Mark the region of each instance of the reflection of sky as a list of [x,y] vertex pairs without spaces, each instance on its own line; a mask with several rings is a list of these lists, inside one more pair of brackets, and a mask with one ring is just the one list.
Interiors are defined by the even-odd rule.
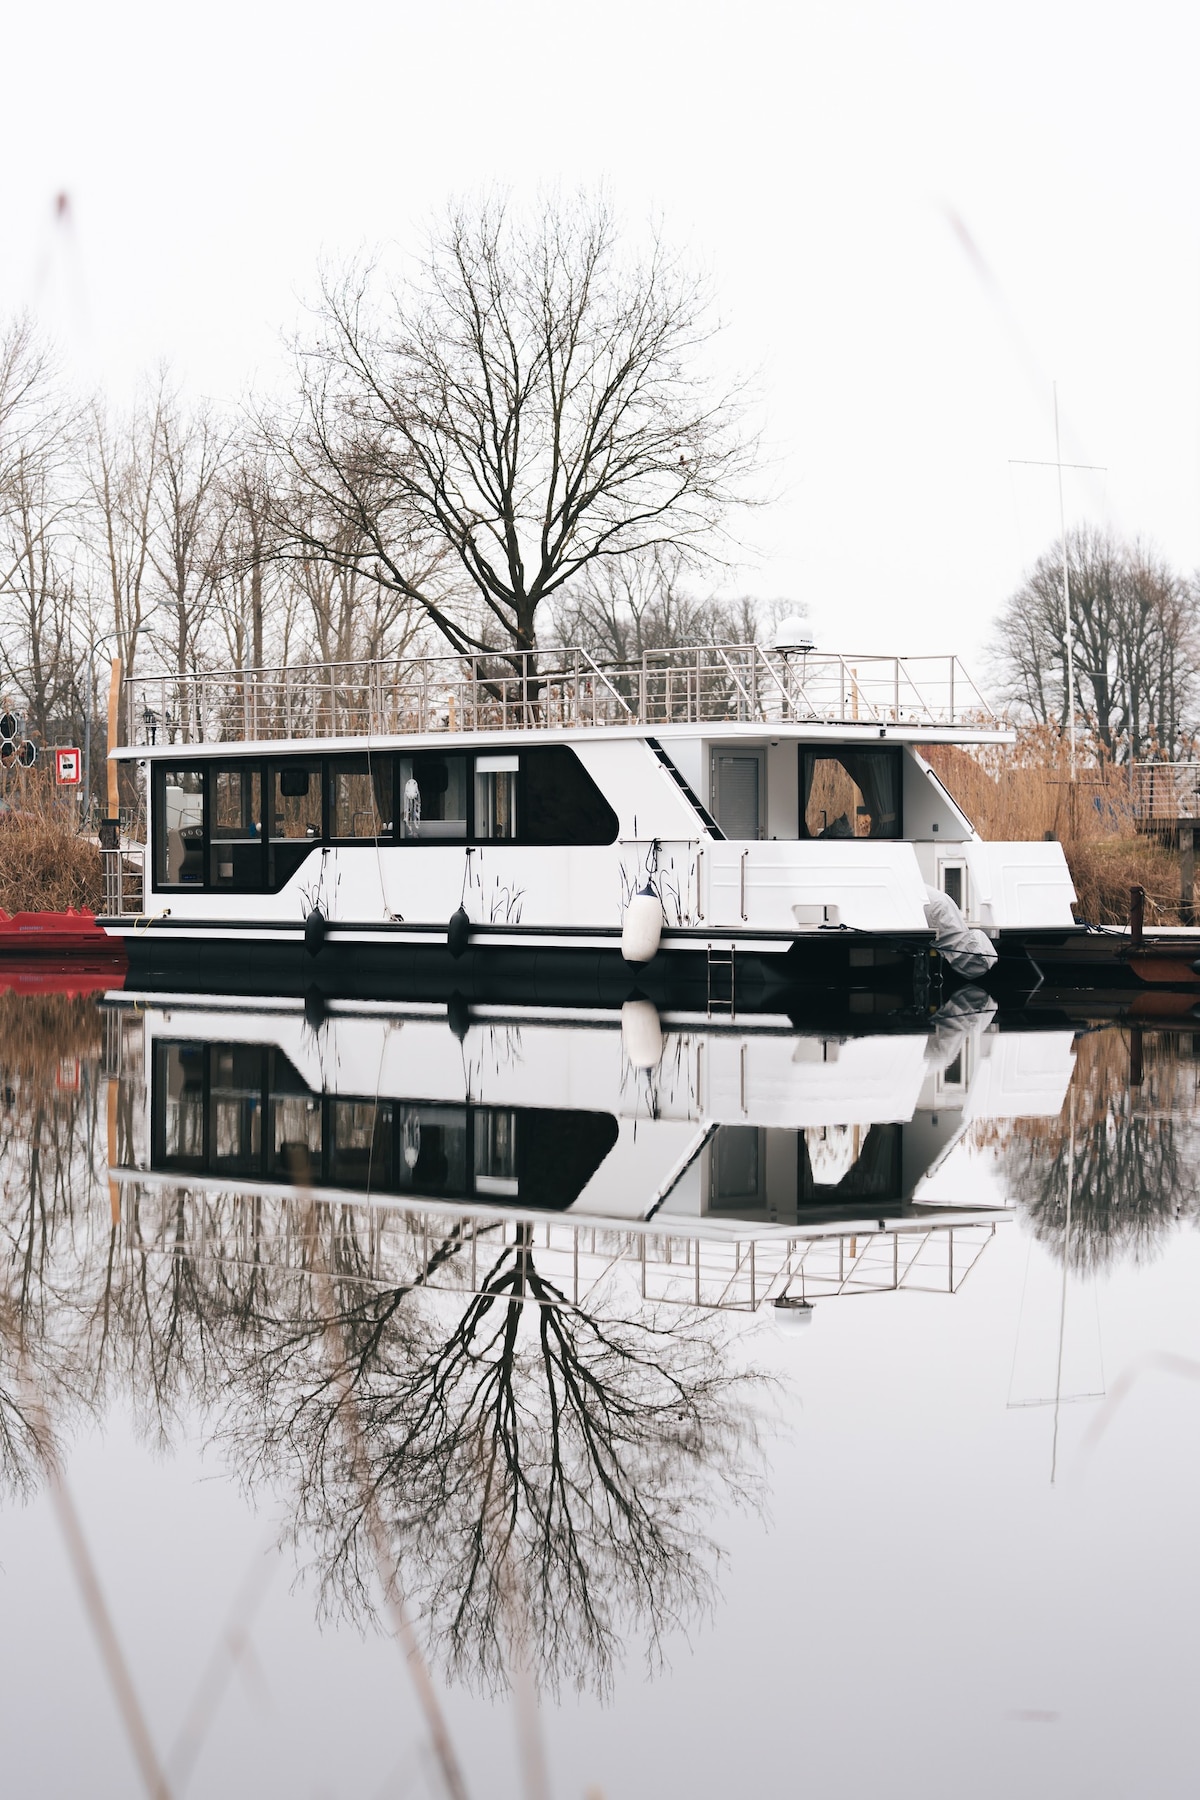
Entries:
[[[733,1515],[718,1526],[729,1555],[718,1616],[688,1647],[673,1642],[670,1672],[648,1683],[635,1657],[618,1677],[611,1707],[569,1697],[544,1721],[554,1795],[579,1796],[592,1784],[610,1800],[765,1791],[894,1796],[1181,1795],[1193,1792],[1191,1641],[1200,1585],[1189,1540],[1200,1487],[1200,1384],[1150,1368],[1139,1374],[1090,1454],[1083,1440],[1099,1414],[1095,1402],[1062,1408],[1057,1486],[1049,1486],[1053,1411],[1008,1403],[1054,1394],[1060,1271],[1017,1222],[1000,1232],[956,1299],[910,1293],[818,1304],[811,1328],[783,1338],[765,1318],[746,1322],[747,1352],[784,1378],[783,1426],[772,1447],[771,1522]],[[264,1493],[256,1517],[193,1430],[172,1457],[138,1443],[120,1414],[73,1451],[68,1476],[158,1744],[169,1745],[245,1572],[268,1536],[273,1510]],[[190,1795],[370,1796],[435,1791],[415,1774],[423,1740],[404,1664],[393,1646],[345,1627],[317,1629],[311,1589],[292,1590],[293,1562],[286,1554],[251,1630],[257,1665],[252,1679],[235,1676],[188,1789]],[[8,1792],[127,1796],[137,1787],[51,1513],[42,1499],[5,1511],[0,1549],[0,1690]],[[1109,1392],[1152,1351],[1200,1358],[1200,1245],[1186,1225],[1167,1236],[1158,1261],[1070,1283],[1062,1384],[1066,1395],[1094,1388],[1102,1354]],[[451,1691],[445,1703],[474,1797],[520,1796],[512,1710]]]

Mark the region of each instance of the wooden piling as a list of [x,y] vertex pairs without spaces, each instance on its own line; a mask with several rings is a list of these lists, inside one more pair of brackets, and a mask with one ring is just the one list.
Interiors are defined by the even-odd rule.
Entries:
[[1189,820],[1182,820],[1179,825],[1181,900],[1180,905],[1181,923],[1188,926],[1195,924],[1194,907],[1195,860],[1195,823]]
[[1140,950],[1143,940],[1145,888],[1139,884],[1130,887],[1130,948]]

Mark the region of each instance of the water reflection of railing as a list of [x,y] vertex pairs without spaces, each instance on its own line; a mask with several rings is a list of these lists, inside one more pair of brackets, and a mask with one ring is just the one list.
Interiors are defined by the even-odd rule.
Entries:
[[681,648],[599,663],[584,649],[497,652],[177,675],[137,676],[126,685],[126,741],[133,745],[284,740],[484,729],[504,730],[632,724],[815,721],[833,723],[998,726],[998,719],[956,657],[852,657],[828,652],[771,653],[753,644]]
[[[480,1294],[497,1257],[509,1248],[535,1253],[543,1278],[575,1307],[586,1307],[610,1278],[622,1271],[634,1278],[642,1299],[654,1304],[722,1311],[754,1311],[785,1294],[810,1299],[890,1291],[957,1292],[1007,1214],[1003,1210],[930,1208],[919,1215],[861,1226],[843,1220],[785,1232],[776,1226],[733,1236],[727,1219],[712,1229],[640,1229],[483,1211],[434,1211],[378,1202],[359,1206],[337,1202],[338,1237],[361,1248],[353,1269],[338,1269],[338,1278],[394,1289],[411,1288],[470,1297]],[[202,1208],[191,1209],[191,1230],[181,1223],[180,1190],[141,1182],[133,1169],[112,1171],[128,1200],[137,1249],[217,1264],[229,1275],[262,1273],[265,1261],[279,1274],[307,1269],[322,1251],[313,1209],[329,1218],[332,1196],[316,1193],[243,1196],[205,1190]]]

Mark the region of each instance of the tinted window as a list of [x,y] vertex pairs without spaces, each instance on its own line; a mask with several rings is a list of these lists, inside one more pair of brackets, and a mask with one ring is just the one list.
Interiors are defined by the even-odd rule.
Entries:
[[428,841],[465,840],[467,835],[467,757],[463,754],[444,754],[440,752],[421,752],[399,759],[398,789],[401,839],[407,841]]
[[800,836],[812,839],[898,839],[902,834],[901,803],[901,751],[889,749],[853,748],[801,750],[801,797]]
[[204,774],[202,768],[156,764],[154,770],[156,829],[154,883],[159,887],[199,887],[204,885]]
[[618,829],[617,816],[573,751],[566,746],[545,746],[521,752],[524,775],[523,812],[521,835],[522,842],[547,845],[610,844],[616,840]]
[[390,754],[338,757],[330,763],[330,831],[333,839],[340,842],[373,841],[391,838],[393,813],[393,761]]
[[214,888],[241,892],[261,890],[263,879],[263,853],[261,787],[261,771],[257,766],[235,767],[219,765],[210,771],[211,836],[210,843],[210,885]]
[[313,759],[271,764],[268,778],[269,810],[268,838],[269,850],[269,883],[276,891],[287,882],[321,839],[323,826],[322,762]]
[[518,787],[521,759],[517,754],[477,755],[475,762],[475,837],[481,840],[512,841],[518,837]]

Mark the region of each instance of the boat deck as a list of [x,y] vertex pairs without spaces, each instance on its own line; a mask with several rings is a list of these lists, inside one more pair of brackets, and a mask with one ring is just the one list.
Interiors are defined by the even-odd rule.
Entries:
[[767,650],[755,644],[654,651],[619,662],[599,662],[583,649],[446,654],[382,661],[335,663],[177,675],[136,676],[123,684],[126,746],[317,739],[455,731],[746,723],[862,726],[883,725],[1007,735],[1007,729],[955,656],[889,657]]

